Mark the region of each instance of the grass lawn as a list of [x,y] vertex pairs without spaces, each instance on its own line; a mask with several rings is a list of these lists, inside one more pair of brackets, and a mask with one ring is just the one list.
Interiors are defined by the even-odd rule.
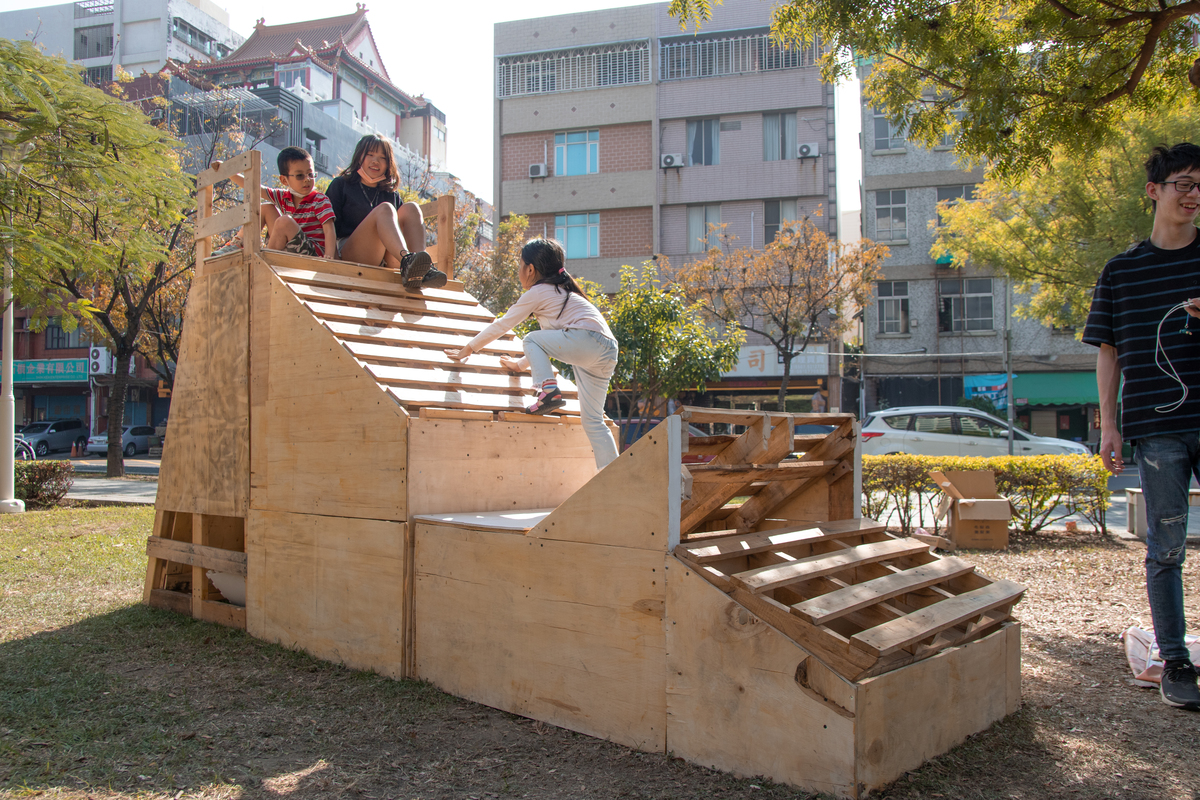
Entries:
[[[42,511],[0,517],[0,798],[38,796],[72,798],[461,798],[807,798],[811,795],[765,781],[737,779],[662,755],[641,753],[450,697],[421,682],[392,680],[328,664],[228,629],[139,605],[152,509],[108,507]],[[1129,687],[1117,634],[1130,623],[1148,626],[1138,545],[1086,535],[1016,537],[1009,553],[966,553],[988,575],[1021,581],[1031,588],[1016,612],[1024,624],[1023,710],[898,781],[881,798],[1118,798],[1195,800],[1200,783],[1200,715],[1166,709],[1153,693]],[[1196,621],[1197,570],[1190,564],[1187,613]]]

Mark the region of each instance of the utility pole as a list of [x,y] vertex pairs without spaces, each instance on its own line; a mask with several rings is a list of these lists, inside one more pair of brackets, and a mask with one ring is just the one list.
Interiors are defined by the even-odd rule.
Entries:
[[1008,453],[1011,457],[1014,451],[1014,419],[1015,399],[1013,385],[1013,379],[1011,353],[1011,338],[1012,334],[1011,321],[1011,278],[1005,278],[1005,287],[1006,291],[1005,302],[1004,354],[1006,375]]
[[[0,361],[0,379],[3,393],[0,397],[0,513],[18,513],[26,511],[24,501],[15,498],[15,433],[14,429],[15,403],[13,384],[13,341],[14,319],[13,278],[13,242],[4,241],[3,291],[0,300],[3,304],[2,345],[3,352]],[[11,181],[12,191],[16,193],[16,183],[22,168],[22,160],[32,148],[32,143],[10,144],[12,133],[0,131],[0,168],[6,181]]]

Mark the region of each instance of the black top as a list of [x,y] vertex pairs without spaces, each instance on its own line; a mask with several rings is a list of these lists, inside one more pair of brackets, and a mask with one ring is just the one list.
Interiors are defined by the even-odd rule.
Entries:
[[[1145,240],[1109,261],[1097,282],[1082,341],[1098,346],[1105,343],[1116,348],[1123,381],[1121,422],[1123,437],[1129,441],[1148,436],[1200,430],[1200,320],[1189,317],[1183,309],[1167,313],[1176,304],[1200,296],[1200,234],[1188,246],[1174,250],[1162,250]],[[1164,368],[1171,364],[1190,392],[1186,401],[1173,411],[1159,412],[1156,407],[1173,405],[1182,397],[1183,389],[1156,365],[1155,352],[1161,324],[1161,345],[1167,357],[1158,357]]]
[[325,193],[331,203],[336,216],[335,223],[336,236],[340,239],[348,238],[374,207],[389,201],[398,209],[403,203],[398,192],[389,192],[374,188],[364,186],[358,176],[346,178],[339,176],[331,181]]

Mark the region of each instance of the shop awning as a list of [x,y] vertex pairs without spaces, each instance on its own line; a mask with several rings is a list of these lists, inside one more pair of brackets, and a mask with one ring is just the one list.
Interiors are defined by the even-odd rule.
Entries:
[[1022,373],[1014,376],[1014,394],[1017,407],[1044,405],[1098,405],[1099,399],[1095,372],[1048,372],[1046,373]]

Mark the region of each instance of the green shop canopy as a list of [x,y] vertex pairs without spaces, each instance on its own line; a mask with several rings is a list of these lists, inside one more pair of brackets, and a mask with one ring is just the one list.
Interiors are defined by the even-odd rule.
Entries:
[[1096,376],[1094,372],[1048,372],[1044,373],[1022,373],[1014,376],[1014,395],[1017,407],[1044,405],[1097,405],[1099,402]]

